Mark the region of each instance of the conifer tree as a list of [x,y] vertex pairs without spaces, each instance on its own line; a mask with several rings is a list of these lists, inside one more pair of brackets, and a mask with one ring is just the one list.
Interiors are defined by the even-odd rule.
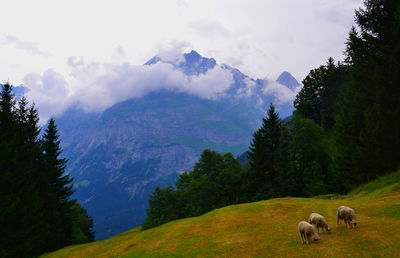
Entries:
[[33,169],[35,165],[34,157],[40,152],[35,137],[31,137],[26,133],[28,129],[28,112],[26,99],[22,98],[17,105],[12,92],[12,86],[7,83],[3,87],[0,97],[0,187],[0,203],[2,208],[0,212],[0,222],[1,226],[0,233],[3,237],[0,246],[1,251],[4,255],[17,257],[31,255],[38,255],[45,250],[45,241],[42,234],[43,224],[43,206],[37,190],[39,186],[33,173]]
[[[271,102],[266,118],[263,118],[263,124],[253,135],[253,139],[250,145],[250,150],[248,153],[250,174],[251,174],[253,178],[251,183],[249,186],[251,188],[249,193],[257,199],[261,199],[275,196],[277,195],[276,190],[278,187],[277,181],[276,160],[276,156],[279,143],[280,129],[282,123],[277,112],[276,112],[273,104]],[[250,193],[252,192],[256,193],[254,195]]]
[[350,65],[349,74],[339,101],[340,110],[335,128],[336,140],[339,148],[337,160],[338,168],[338,173],[343,173],[355,184],[371,180],[378,175],[398,168],[400,157],[398,150],[400,146],[400,109],[398,103],[400,96],[399,64],[400,54],[399,36],[400,32],[400,1],[366,0],[363,7],[356,12],[356,18],[357,28],[353,28],[350,32],[346,51],[348,64]]
[[74,203],[75,202],[69,199],[73,192],[71,183],[72,181],[68,175],[64,175],[67,160],[60,157],[62,151],[60,145],[59,135],[53,118],[51,118],[44,133],[42,141],[44,156],[44,172],[49,184],[45,198],[48,209],[46,212],[46,220],[48,224],[52,229],[52,233],[49,245],[52,249],[57,249],[70,243],[73,236],[73,222],[71,212]]
[[337,101],[337,98],[342,87],[347,73],[347,67],[340,62],[336,65],[333,58],[329,58],[326,65],[323,65],[318,68],[312,70],[303,81],[303,87],[297,95],[293,105],[296,109],[296,113],[302,116],[302,117],[311,119],[326,130],[330,130],[333,126],[335,121],[335,115],[339,107],[336,105]]
[[64,175],[66,160],[59,157],[61,153],[56,127],[53,119],[51,119],[42,140],[39,138],[40,130],[38,113],[34,105],[29,106],[25,96],[17,102],[12,93],[12,85],[6,84],[2,87],[0,95],[0,223],[0,257],[26,257],[37,256],[47,251],[51,251],[73,243],[80,243],[92,241],[94,237],[93,222],[82,207],[73,209],[74,200],[69,199],[72,192],[71,180],[68,175]]

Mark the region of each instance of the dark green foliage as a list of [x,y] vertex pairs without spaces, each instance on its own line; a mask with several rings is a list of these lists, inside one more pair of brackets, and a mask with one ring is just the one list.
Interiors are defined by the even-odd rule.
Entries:
[[195,165],[193,170],[181,174],[176,182],[176,189],[171,186],[164,189],[157,187],[149,200],[149,207],[147,211],[147,217],[142,226],[143,229],[151,228],[176,219],[201,215],[213,209],[240,202],[241,192],[241,182],[240,177],[242,173],[242,169],[239,163],[230,153],[224,154],[219,154],[210,150],[204,150],[199,160]]
[[250,145],[248,154],[249,164],[249,169],[248,173],[251,178],[248,182],[247,188],[249,195],[253,197],[253,200],[259,200],[272,197],[277,196],[276,189],[278,185],[277,181],[276,158],[277,151],[279,144],[280,128],[282,123],[272,103],[271,102],[266,118],[263,118],[263,124],[253,135],[253,139]]
[[328,189],[331,178],[329,176],[329,158],[328,151],[326,147],[325,136],[324,130],[311,119],[305,119],[298,116],[293,116],[292,120],[283,126],[281,136],[278,160],[279,180],[281,193],[285,196],[312,196],[329,192]]
[[336,104],[338,95],[342,87],[347,71],[347,67],[339,62],[336,66],[333,59],[329,57],[327,64],[311,71],[303,81],[303,87],[296,97],[294,104],[297,114],[301,115],[302,117],[311,119],[324,128],[324,129],[329,130],[334,126],[334,118],[339,108]]
[[72,207],[72,220],[74,225],[73,228],[73,236],[71,242],[71,244],[80,244],[94,241],[95,237],[95,234],[93,230],[94,225],[93,220],[92,218],[88,216],[87,211],[82,207],[80,203],[76,202],[75,201]]
[[44,252],[53,250],[72,243],[72,233],[79,224],[72,218],[72,206],[74,202],[69,200],[71,193],[70,179],[63,175],[65,167],[65,160],[60,158],[61,151],[54,120],[51,120],[43,138],[39,139],[40,130],[38,113],[33,105],[29,106],[24,96],[17,102],[12,93],[12,86],[5,83],[0,94],[0,208],[0,252],[1,256],[17,257],[36,256]]
[[44,156],[43,166],[41,171],[47,183],[42,198],[46,200],[46,204],[45,219],[50,226],[52,232],[50,237],[47,242],[48,247],[53,250],[60,248],[69,244],[73,236],[73,225],[71,213],[74,201],[68,199],[73,192],[72,189],[71,180],[68,175],[64,175],[66,160],[60,157],[61,153],[60,143],[54,119],[51,118],[44,133],[42,141],[42,145]]
[[39,186],[35,179],[37,170],[35,166],[34,160],[39,149],[39,145],[36,141],[37,132],[34,125],[29,124],[28,117],[28,111],[26,107],[26,101],[22,99],[18,106],[12,94],[12,86],[7,83],[3,87],[0,97],[0,208],[0,234],[1,236],[0,247],[1,252],[11,256],[24,256],[27,254],[39,254],[42,250],[45,241],[40,236],[47,233],[44,226],[42,210],[43,202],[40,198],[37,190]]
[[338,173],[342,173],[351,181],[356,184],[374,179],[378,175],[392,171],[398,168],[400,160],[400,109],[398,103],[400,96],[399,66],[400,50],[400,1],[369,0],[364,3],[364,8],[356,12],[356,21],[358,28],[352,28],[347,44],[347,61],[350,65],[349,75],[344,85],[344,89],[338,102],[341,107],[335,128],[335,133],[338,144],[338,155],[336,163],[338,164]]
[[303,81],[304,87],[297,96],[295,101],[296,113],[303,117],[311,119],[328,131],[329,145],[331,161],[331,173],[335,180],[335,184],[340,192],[346,192],[360,183],[372,180],[377,176],[396,170],[400,164],[400,106],[398,102],[400,98],[400,1],[366,0],[362,9],[356,11],[356,26],[351,29],[347,43],[345,65],[341,64],[335,65],[331,58],[327,64],[311,71],[309,75]]
[[170,187],[164,188],[157,187],[153,193],[150,197],[148,201],[149,201],[149,208],[147,211],[148,216],[142,226],[143,229],[145,229],[160,225],[167,222],[181,218],[180,213],[179,206],[178,194],[172,186],[168,186]]

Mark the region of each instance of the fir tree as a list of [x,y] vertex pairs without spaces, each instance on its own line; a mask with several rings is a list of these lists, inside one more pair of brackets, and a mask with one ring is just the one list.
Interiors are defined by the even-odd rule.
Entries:
[[273,104],[271,102],[266,118],[263,118],[263,124],[253,135],[253,139],[250,145],[248,154],[249,162],[249,168],[250,172],[253,176],[252,183],[248,186],[252,188],[250,192],[256,191],[254,195],[256,199],[261,199],[275,196],[278,186],[277,181],[276,160],[276,156],[279,143],[280,129],[282,123],[277,112],[276,112]]
[[[71,180],[68,175],[64,175],[66,160],[59,157],[61,153],[56,127],[53,119],[51,119],[44,135],[43,139],[39,139],[40,130],[38,113],[34,105],[29,106],[24,96],[17,102],[13,94],[11,85],[5,83],[0,94],[0,208],[0,252],[0,257],[6,256],[11,257],[24,257],[37,256],[47,251],[51,251],[73,243],[80,243],[93,240],[95,234],[92,230],[93,222],[84,209],[80,208],[78,216],[72,206],[76,201],[69,199],[72,192]],[[82,237],[78,238],[79,232]]]
[[43,170],[48,181],[48,187],[45,198],[47,207],[46,216],[46,220],[52,231],[51,239],[49,239],[49,245],[51,249],[57,249],[70,243],[73,236],[73,223],[71,215],[71,210],[75,201],[68,200],[73,192],[71,183],[72,181],[68,175],[64,175],[67,160],[60,157],[62,151],[60,147],[60,142],[58,132],[53,118],[51,118],[44,133],[42,141],[44,156],[44,168]]
[[339,150],[337,159],[338,173],[343,173],[355,184],[370,180],[380,174],[392,171],[399,166],[400,155],[398,151],[400,147],[400,109],[397,103],[400,98],[399,75],[400,42],[399,38],[400,32],[400,1],[369,0],[364,2],[364,7],[356,12],[356,22],[358,27],[351,30],[346,48],[347,61],[350,66],[349,76],[344,85],[344,89],[339,100],[340,110],[335,128],[335,132]]

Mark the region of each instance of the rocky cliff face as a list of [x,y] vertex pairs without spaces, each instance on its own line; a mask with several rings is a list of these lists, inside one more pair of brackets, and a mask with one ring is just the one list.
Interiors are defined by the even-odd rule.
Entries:
[[[230,69],[233,75],[234,83],[223,97],[216,99],[205,99],[193,95],[164,90],[150,93],[143,97],[118,103],[102,112],[87,114],[78,109],[71,109],[56,119],[61,137],[64,151],[63,155],[69,159],[67,171],[73,177],[76,191],[74,197],[81,201],[94,219],[97,239],[103,239],[138,225],[144,220],[148,197],[157,185],[163,187],[173,184],[179,173],[190,169],[197,160],[201,152],[207,148],[222,152],[230,152],[237,155],[247,150],[252,133],[259,125],[269,102],[276,102],[284,117],[292,111],[292,103],[279,104],[273,95],[263,94],[264,80],[253,80],[236,69],[225,66],[224,69]],[[182,69],[186,74],[197,75],[206,72],[217,64],[214,59],[204,58],[192,52],[184,56],[184,61],[176,65],[176,69]],[[146,65],[151,65],[162,60],[154,56]],[[251,94],[247,91],[248,80],[251,84]],[[262,100],[266,105],[260,105],[258,100]]]

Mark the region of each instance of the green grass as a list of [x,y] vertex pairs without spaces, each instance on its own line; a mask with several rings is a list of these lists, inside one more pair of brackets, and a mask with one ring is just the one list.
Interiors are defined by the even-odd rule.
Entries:
[[362,192],[367,193],[371,193],[377,191],[390,191],[394,189],[400,188],[400,170],[385,176],[380,177],[375,180],[374,181],[367,184],[361,186],[357,188],[350,193],[349,192],[349,196],[352,196]]
[[[398,176],[400,171],[360,187],[341,199],[330,199],[331,195],[318,198],[282,198],[230,206],[212,211],[201,216],[174,221],[142,232],[139,227],[105,240],[82,245],[70,246],[49,254],[43,257],[211,257],[215,256],[230,257],[263,257],[267,256],[290,257],[383,257],[400,257],[400,192]],[[318,244],[302,245],[297,230],[297,224],[302,220],[307,220],[311,212],[317,212],[325,216],[332,229],[332,234],[320,233],[321,240]],[[359,223],[357,230],[348,230],[341,220],[339,230],[336,225],[336,215],[337,207],[345,205],[355,209]]]

